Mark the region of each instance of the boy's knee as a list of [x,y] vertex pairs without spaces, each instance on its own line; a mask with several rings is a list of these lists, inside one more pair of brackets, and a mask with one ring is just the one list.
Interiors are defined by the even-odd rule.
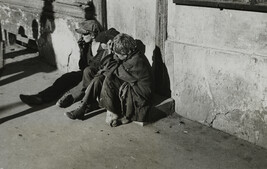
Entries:
[[97,83],[101,82],[102,83],[104,79],[105,78],[101,75],[102,76],[95,76],[93,80],[96,84]]
[[87,79],[91,79],[89,80],[93,79],[96,74],[96,70],[95,69],[91,67],[88,67],[84,69],[83,74],[83,78]]
[[93,73],[92,72],[91,67],[86,67],[83,71],[84,76],[85,75]]

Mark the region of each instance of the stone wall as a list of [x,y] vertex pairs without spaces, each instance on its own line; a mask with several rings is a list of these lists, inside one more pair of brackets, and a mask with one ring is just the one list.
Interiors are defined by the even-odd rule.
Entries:
[[[56,66],[59,69],[65,72],[78,69],[79,52],[79,48],[76,41],[79,39],[79,35],[75,32],[75,28],[77,28],[79,23],[84,20],[84,12],[79,5],[88,1],[86,0],[56,0],[58,1],[50,0],[26,0],[22,1],[18,0],[0,0],[0,8],[1,28],[4,30],[17,36],[17,38],[31,40],[35,41],[38,46],[40,57],[43,57],[49,63]],[[97,4],[96,8],[100,7]]]
[[188,118],[226,132],[261,146],[267,147],[267,19],[267,14],[265,13],[229,10],[221,10],[213,8],[182,6],[169,3],[168,8],[168,39],[166,43],[166,62],[171,80],[172,96],[175,100],[177,113]]
[[151,64],[152,64],[152,58],[153,52],[155,48],[155,37],[156,15],[156,0],[141,0],[137,1],[121,0],[107,0],[107,22],[109,28],[113,27],[121,32],[126,33],[143,42],[145,46],[145,53]]
[[[58,0],[54,1],[50,0],[27,0],[23,1],[17,0],[0,0],[0,4],[1,24],[2,28],[7,30],[12,33],[17,34],[21,28],[27,38],[37,39],[41,46],[39,50],[40,56],[45,57],[48,62],[55,65],[60,69],[64,71],[68,71],[77,69],[77,62],[79,55],[79,50],[76,42],[79,38],[74,29],[78,27],[78,23],[82,20],[84,15],[82,10],[78,7],[80,3],[86,3],[88,0]],[[133,1],[114,0],[110,1],[100,0],[94,0],[98,21],[106,26],[103,21],[105,17],[105,13],[103,13],[101,4],[105,4],[107,8],[107,14],[108,28],[114,27],[120,31],[131,35],[135,38],[141,40],[144,44],[145,53],[152,64],[152,56],[155,49],[155,35],[156,1],[152,0],[144,0],[137,3]],[[37,31],[32,27],[34,22],[37,27]],[[47,16],[50,12],[51,10],[53,15]],[[45,15],[45,19],[42,21],[43,15]],[[37,35],[34,35],[34,30]]]

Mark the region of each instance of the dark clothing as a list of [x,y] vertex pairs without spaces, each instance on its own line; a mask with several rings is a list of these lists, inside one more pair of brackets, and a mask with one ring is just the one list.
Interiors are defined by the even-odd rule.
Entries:
[[79,84],[82,79],[82,71],[78,71],[74,72],[75,71],[63,74],[60,78],[59,78],[49,87],[42,91],[38,93],[38,96],[40,96],[44,102],[50,102],[57,99],[67,91]]
[[112,112],[119,115],[119,116],[123,114],[121,107],[121,102],[119,96],[119,90],[121,86],[123,83],[123,81],[118,78],[113,74],[107,75],[103,83],[100,99],[100,106],[103,107]]
[[[90,104],[98,98],[101,106],[112,112],[116,114],[125,116],[129,119],[135,121],[147,121],[147,114],[150,108],[150,103],[152,92],[152,80],[151,67],[146,57],[137,51],[125,59],[127,60],[110,59],[108,63],[104,68],[99,71],[99,76],[93,80],[94,84],[91,83],[86,90],[86,94],[84,100],[84,104]],[[95,86],[97,83],[99,86]]]
[[[83,77],[83,73],[88,65],[92,66],[90,67],[94,67],[97,65],[97,61],[93,61],[94,58],[92,54],[91,47],[91,43],[85,43],[81,41],[78,42],[80,49],[81,54],[80,56],[79,65],[80,71],[74,71],[66,73],[59,78],[49,87],[42,91],[38,93],[38,96],[40,96],[44,102],[50,102],[60,97],[66,92],[76,86],[82,81]],[[92,72],[93,74],[97,73],[97,69],[96,71]],[[94,75],[91,75],[91,79],[92,77]]]
[[80,59],[78,63],[79,67],[80,70],[84,70],[86,66],[87,67],[88,66],[87,59],[87,55],[91,53],[89,49],[92,46],[88,43],[83,42],[85,41],[78,41],[78,43],[80,50]]
[[84,69],[83,76],[83,88],[87,88],[87,87],[96,74],[99,70],[102,64],[105,64],[105,57],[107,54],[107,50],[103,49],[100,44],[96,55],[97,56],[93,56],[90,58],[88,58],[88,66]]
[[83,99],[83,103],[86,104],[92,104],[96,103],[98,98],[100,98],[100,95],[103,84],[103,82],[105,78],[105,76],[101,74],[97,74],[99,75],[96,75],[87,88],[85,92],[85,95]]
[[82,88],[86,89],[91,81],[94,77],[98,71],[98,68],[93,66],[89,66],[85,68],[83,72],[82,83],[81,81],[82,85]]
[[81,55],[80,53],[79,68],[80,70],[84,70],[89,64],[89,63],[93,56],[92,55],[91,47],[91,43],[86,43],[83,41],[79,40],[78,43],[80,50]]
[[135,121],[146,121],[147,115],[150,108],[150,103],[152,92],[152,76],[151,67],[147,59],[144,55],[139,52],[136,52],[124,60],[121,64],[120,62],[118,66],[110,76],[107,76],[104,82],[101,94],[102,103],[106,108],[114,113],[120,112],[129,119]]
[[71,89],[69,92],[73,97],[75,102],[83,98],[80,96],[84,96],[84,92],[99,70],[101,66],[101,65],[106,63],[106,56],[107,50],[103,49],[100,45],[97,51],[97,55],[90,59],[89,60],[88,64],[91,66],[88,66],[83,70],[82,81],[80,84]]

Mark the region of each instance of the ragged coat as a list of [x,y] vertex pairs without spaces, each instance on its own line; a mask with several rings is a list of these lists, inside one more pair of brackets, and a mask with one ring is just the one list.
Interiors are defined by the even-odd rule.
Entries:
[[104,81],[101,93],[102,106],[111,111],[115,113],[120,112],[124,116],[133,121],[147,121],[147,116],[150,109],[152,92],[152,77],[151,68],[150,64],[145,56],[139,51],[135,51],[132,55],[128,56],[125,60],[116,62],[116,64],[113,63],[109,68],[109,70],[105,73],[106,77]]

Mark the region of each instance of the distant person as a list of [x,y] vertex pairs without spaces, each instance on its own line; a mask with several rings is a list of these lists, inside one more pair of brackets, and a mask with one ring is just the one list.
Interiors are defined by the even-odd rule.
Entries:
[[[76,29],[76,32],[81,34],[83,36],[79,39],[78,44],[80,48],[80,59],[78,65],[79,63],[79,71],[74,71],[67,73],[64,74],[59,78],[49,87],[42,91],[37,94],[32,95],[28,95],[20,94],[20,99],[25,103],[31,106],[41,105],[42,104],[54,101],[55,100],[62,96],[64,93],[77,85],[82,81],[83,73],[87,69],[84,69],[88,66],[97,66],[99,61],[100,60],[95,60],[91,50],[92,42],[95,41],[96,36],[101,32],[102,28],[100,24],[95,20],[86,20],[81,23],[79,29]],[[97,73],[97,71],[94,72]]]
[[65,114],[71,119],[83,119],[85,114],[100,107],[107,109],[107,114],[113,114],[113,119],[106,121],[109,124],[114,127],[119,125],[128,123],[132,121],[138,121],[142,122],[147,121],[147,115],[151,105],[152,89],[152,78],[151,67],[145,55],[142,54],[137,48],[136,41],[129,35],[121,33],[115,37],[111,44],[109,42],[109,49],[113,51],[112,57],[102,70],[100,70],[91,82],[86,90],[82,105],[77,109]]

